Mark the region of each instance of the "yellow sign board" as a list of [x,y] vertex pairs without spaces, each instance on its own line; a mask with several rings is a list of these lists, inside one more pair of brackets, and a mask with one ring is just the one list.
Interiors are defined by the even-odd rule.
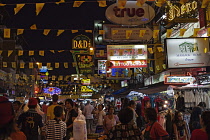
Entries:
[[81,92],[92,92],[94,91],[86,86],[81,86]]

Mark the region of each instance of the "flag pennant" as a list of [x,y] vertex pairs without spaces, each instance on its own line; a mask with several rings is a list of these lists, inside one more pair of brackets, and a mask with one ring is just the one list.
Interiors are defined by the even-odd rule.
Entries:
[[24,68],[25,64],[26,63],[22,62],[20,64],[20,68]]
[[104,34],[106,32],[103,30],[99,30],[99,34]]
[[42,63],[39,63],[38,66],[39,69],[43,68],[42,67]]
[[184,35],[186,31],[186,29],[180,29],[180,35],[178,36],[184,36]]
[[23,55],[23,51],[21,50],[18,51],[18,56],[19,56]]
[[39,50],[39,55],[42,56],[44,56],[44,51],[42,49],[40,52]]
[[57,4],[64,3],[65,1],[66,0],[61,0],[58,2],[54,2]]
[[85,30],[85,32],[90,33],[92,33],[92,30]]
[[143,53],[143,49],[138,49],[138,54],[142,54]]
[[32,30],[36,30],[37,29],[36,24],[34,24],[29,28]]
[[47,68],[50,68],[51,67],[51,63],[47,63]]
[[3,62],[3,67],[7,67],[7,62]]
[[157,38],[159,33],[159,30],[153,30],[153,38]]
[[201,29],[199,28],[194,28],[194,32],[193,36],[196,37],[197,37],[198,31]]
[[139,38],[140,37],[144,37],[144,36],[146,32],[146,30],[140,30]]
[[0,50],[0,54],[1,56],[3,51],[1,50]]
[[126,30],[126,39],[129,39],[132,33],[132,30]]
[[207,28],[207,36],[210,36],[210,28]]
[[34,64],[33,62],[29,62],[29,68],[32,69]]
[[57,35],[57,36],[61,36],[59,35],[61,34],[66,30],[58,30]]
[[8,57],[12,54],[13,50],[8,50]]
[[14,7],[14,9],[15,15],[26,5],[24,4],[17,4],[15,9]]
[[162,47],[157,47],[158,52],[163,52],[164,51]]
[[170,38],[173,30],[171,29],[167,29],[166,37],[169,38]]
[[4,29],[4,38],[10,38],[10,29]]
[[44,29],[43,33],[46,37],[49,33],[50,31],[50,29]]
[[58,52],[60,53],[66,51],[64,50],[59,50]]
[[36,3],[36,15],[38,15],[43,8],[45,4],[46,3]]
[[99,50],[99,52],[100,56],[104,56],[104,50]]
[[77,30],[72,30],[71,29],[72,33],[77,33],[79,31]]
[[142,6],[145,2],[147,0],[137,0],[136,5],[140,7],[142,7]]
[[59,76],[58,80],[63,80],[63,76]]
[[17,35],[23,34],[24,30],[25,29],[17,29]]
[[55,80],[56,76],[52,75],[52,80]]
[[98,0],[99,6],[100,7],[106,7],[107,6],[106,1],[107,0]]
[[148,48],[149,53],[152,54],[154,53],[152,48]]
[[5,6],[7,4],[4,4],[0,3],[0,6]]
[[55,51],[54,50],[50,50],[50,52],[55,53]]
[[12,62],[12,68],[16,68],[16,62]]
[[34,55],[34,51],[29,51],[29,56],[30,56]]
[[55,63],[55,68],[59,68],[59,63]]
[[124,8],[127,2],[127,0],[118,0],[118,8]]
[[84,1],[74,1],[73,7],[80,7],[83,2],[86,2]]
[[112,30],[112,35],[116,35],[114,34],[118,33],[118,30]]
[[66,61],[64,64],[64,68],[68,68],[68,63]]

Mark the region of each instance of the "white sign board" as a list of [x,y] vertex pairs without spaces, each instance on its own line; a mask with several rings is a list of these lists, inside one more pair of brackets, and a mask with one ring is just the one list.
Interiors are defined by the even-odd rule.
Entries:
[[[112,34],[111,38],[113,40],[145,40],[149,41],[152,37],[153,36],[153,32],[150,28],[146,27],[147,28],[111,28],[111,33],[114,31],[112,30],[117,30],[118,32],[114,34]],[[129,39],[126,38],[126,30],[131,30],[132,32],[129,38]],[[145,34],[141,37],[140,36],[140,30],[146,30]]]
[[147,4],[146,3],[141,6],[143,7],[140,7],[136,5],[137,1],[127,1],[125,7],[123,8],[118,8],[118,3],[113,4],[108,7],[105,14],[107,19],[114,23],[124,25],[138,25],[145,24],[151,21],[155,16],[155,12],[153,8]]
[[[209,38],[175,38],[171,39],[166,39],[167,52],[168,58],[168,67],[170,68],[174,68],[193,67],[199,67],[210,66],[210,56],[208,52],[209,52]],[[204,51],[205,49],[206,53]]]

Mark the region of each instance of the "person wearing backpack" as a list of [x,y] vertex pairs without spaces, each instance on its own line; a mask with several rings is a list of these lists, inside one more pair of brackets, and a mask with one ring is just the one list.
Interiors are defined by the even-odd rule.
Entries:
[[33,98],[30,98],[28,104],[29,110],[26,112],[20,115],[17,122],[18,126],[22,126],[21,129],[21,131],[23,131],[27,138],[27,140],[38,140],[39,133],[38,130],[40,128],[43,133],[41,134],[45,134],[44,133],[42,130],[43,129],[42,116],[40,114],[39,115],[35,109],[37,105],[37,99]]

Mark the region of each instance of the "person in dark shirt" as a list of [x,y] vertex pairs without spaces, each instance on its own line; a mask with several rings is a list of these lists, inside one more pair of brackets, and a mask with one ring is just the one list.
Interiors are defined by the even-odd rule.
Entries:
[[67,99],[65,102],[66,111],[65,114],[65,120],[67,128],[66,135],[65,139],[68,140],[69,140],[72,135],[73,131],[73,122],[75,118],[76,118],[78,114],[76,112],[73,108],[74,107],[74,103],[71,99]]
[[20,126],[22,126],[21,129],[23,131],[27,138],[27,140],[38,140],[39,133],[38,132],[39,127],[42,130],[43,129],[42,116],[37,113],[35,109],[37,105],[37,99],[33,98],[30,98],[28,104],[29,110],[26,112],[20,115],[18,120],[17,123]]

